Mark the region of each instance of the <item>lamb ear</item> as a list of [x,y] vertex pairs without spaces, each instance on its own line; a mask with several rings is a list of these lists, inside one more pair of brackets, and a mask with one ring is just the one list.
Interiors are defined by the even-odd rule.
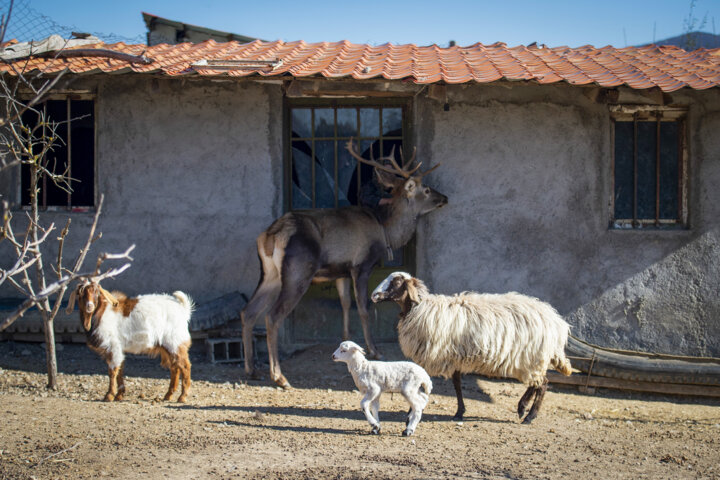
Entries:
[[406,290],[411,301],[415,303],[420,303],[420,301],[416,283],[416,280],[413,278],[406,280],[405,284],[406,286]]
[[366,354],[363,348],[357,345],[355,345],[351,347],[352,352],[353,351],[358,351],[363,355],[365,355]]
[[80,290],[80,285],[79,285],[74,289],[73,289],[69,297],[68,301],[68,305],[66,309],[66,314],[70,314],[73,312],[76,300],[76,298],[79,288]]

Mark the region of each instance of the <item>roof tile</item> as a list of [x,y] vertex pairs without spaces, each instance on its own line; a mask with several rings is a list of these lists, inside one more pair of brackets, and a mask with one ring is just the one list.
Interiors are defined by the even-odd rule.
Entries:
[[[347,41],[314,43],[277,41],[265,42],[258,40],[248,43],[228,42],[224,44],[209,40],[198,44],[156,45],[96,44],[93,48],[103,48],[133,55],[143,55],[154,60],[152,64],[132,63],[108,58],[84,57],[59,59],[31,58],[23,71],[41,70],[50,74],[66,69],[78,74],[143,72],[170,76],[189,75],[212,76],[287,76],[367,79],[382,78],[391,80],[410,79],[419,84],[442,82],[451,84],[475,82],[486,83],[503,79],[514,81],[535,81],[542,84],[565,82],[575,85],[594,84],[605,87],[624,85],[639,89],[656,87],[668,92],[685,87],[703,89],[720,86],[720,49],[687,51],[671,46],[655,46],[616,48],[610,46],[597,48],[591,46],[544,48],[529,46],[508,47],[502,43],[447,47],[385,44],[376,46],[351,43]],[[203,61],[223,61],[223,65],[196,65]],[[14,74],[8,65],[0,65],[0,72]]]

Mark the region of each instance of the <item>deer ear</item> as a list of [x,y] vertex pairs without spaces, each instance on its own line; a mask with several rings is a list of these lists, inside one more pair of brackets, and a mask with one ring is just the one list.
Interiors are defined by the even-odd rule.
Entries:
[[417,288],[416,287],[415,279],[407,279],[405,285],[406,283],[406,290],[411,301],[415,303],[420,303],[420,301]]
[[377,177],[379,183],[386,188],[395,188],[397,181],[397,177],[394,175],[375,168],[375,173]]
[[408,196],[412,195],[417,187],[417,185],[416,181],[412,178],[409,178],[405,183],[404,187],[405,191]]

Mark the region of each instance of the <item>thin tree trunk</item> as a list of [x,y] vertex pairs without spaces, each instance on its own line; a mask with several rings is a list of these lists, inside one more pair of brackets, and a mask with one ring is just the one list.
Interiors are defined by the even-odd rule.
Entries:
[[[40,179],[38,162],[42,161],[42,158],[37,158],[31,167],[31,220],[32,224],[30,230],[33,242],[37,244],[34,254],[37,258],[36,265],[36,270],[38,286],[38,291],[43,291],[46,287],[46,282],[42,256],[38,242],[39,216],[38,183]],[[41,312],[43,320],[46,351],[46,362],[48,377],[47,389],[57,390],[57,367],[55,343],[54,328],[54,316],[50,315],[50,304],[47,298],[37,304],[37,309]]]

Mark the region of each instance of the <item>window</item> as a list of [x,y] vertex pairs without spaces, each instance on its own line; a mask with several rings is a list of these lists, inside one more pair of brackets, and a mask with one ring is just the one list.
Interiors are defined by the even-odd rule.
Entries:
[[[57,124],[56,133],[59,138],[55,143],[52,150],[46,156],[45,162],[49,171],[58,174],[65,172],[70,178],[70,188],[67,192],[53,183],[52,179],[44,175],[41,180],[39,206],[43,208],[54,207],[63,207],[69,209],[81,209],[94,206],[95,190],[95,121],[94,102],[91,98],[77,97],[54,99],[48,100],[37,108],[44,110],[47,121]],[[23,206],[30,206],[30,170],[28,164],[21,167],[21,201]],[[37,124],[38,118],[34,112],[26,111],[23,115],[23,123],[28,126]]]
[[[346,149],[347,141],[351,139],[362,157],[376,159],[389,154],[394,146],[397,159],[405,137],[407,113],[409,106],[408,101],[384,101],[378,104],[339,101],[327,102],[295,100],[289,100],[287,115],[289,125],[288,142],[289,149],[286,176],[287,193],[286,206],[288,210],[316,208],[331,208],[361,204],[362,187],[373,180],[373,168],[354,159]],[[402,266],[407,255],[406,249],[400,249],[394,253],[392,262],[384,262],[386,266]]]
[[614,195],[612,228],[668,228],[685,226],[686,216],[684,179],[685,175],[685,111],[678,109],[649,109],[638,107],[617,106],[613,112],[614,158]]
[[372,167],[357,162],[346,149],[346,142],[352,138],[361,155],[367,158],[388,155],[393,147],[403,147],[403,106],[334,106],[312,107],[299,106],[290,108],[291,134],[291,144],[290,209],[327,208],[359,204],[360,190],[365,183],[372,180]]

